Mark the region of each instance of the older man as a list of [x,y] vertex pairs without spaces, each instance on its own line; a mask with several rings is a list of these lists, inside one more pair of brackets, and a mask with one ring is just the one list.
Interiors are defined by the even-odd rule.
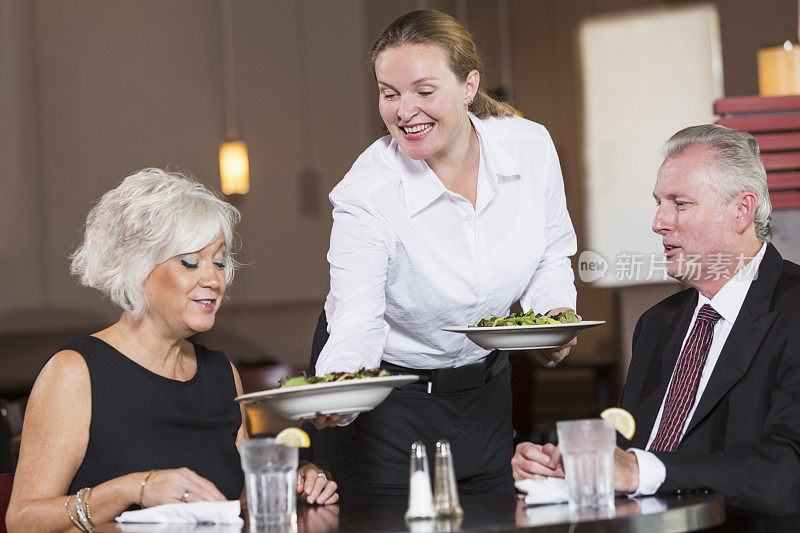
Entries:
[[[634,414],[638,429],[631,442],[615,451],[615,490],[646,495],[683,489],[710,489],[724,495],[728,505],[762,515],[792,515],[800,512],[800,266],[782,259],[770,241],[771,204],[757,142],[749,134],[715,125],[701,125],[680,130],[667,143],[653,194],[658,206],[652,228],[662,239],[668,274],[691,287],[661,301],[641,316],[634,330],[632,360],[619,405]],[[512,463],[516,480],[536,474],[564,475],[557,447],[520,443]],[[800,524],[788,516],[782,523]]]

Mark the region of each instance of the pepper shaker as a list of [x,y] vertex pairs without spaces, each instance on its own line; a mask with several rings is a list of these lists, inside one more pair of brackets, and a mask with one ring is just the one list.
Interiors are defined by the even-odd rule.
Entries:
[[435,509],[437,516],[458,516],[463,515],[463,510],[460,505],[458,490],[455,474],[452,455],[449,442],[443,439],[436,442],[435,465]]

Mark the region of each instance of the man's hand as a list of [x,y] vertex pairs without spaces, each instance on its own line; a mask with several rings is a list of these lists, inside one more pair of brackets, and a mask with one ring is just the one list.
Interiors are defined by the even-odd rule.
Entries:
[[538,445],[528,442],[523,442],[518,445],[511,463],[513,476],[515,481],[519,481],[523,479],[541,477],[564,477],[564,472],[562,460],[560,452],[556,446],[549,443],[543,446]]
[[[560,347],[535,350],[531,350],[534,355],[543,365],[556,364],[566,358],[572,347],[577,344],[577,336],[568,343]],[[545,314],[548,316],[553,316],[573,309],[566,307],[561,307],[550,310]],[[583,320],[581,316],[576,314],[579,320]]]
[[628,494],[633,493],[638,489],[639,477],[638,461],[636,455],[631,452],[627,452],[616,446],[614,453],[614,472],[615,482],[614,480],[615,491]]
[[[526,478],[549,477],[565,477],[562,456],[557,446],[550,444],[542,446],[527,442],[518,445],[511,463],[514,480],[519,481]],[[629,494],[635,492],[638,488],[639,473],[637,457],[631,452],[627,452],[616,446],[614,453],[614,459],[615,491]]]

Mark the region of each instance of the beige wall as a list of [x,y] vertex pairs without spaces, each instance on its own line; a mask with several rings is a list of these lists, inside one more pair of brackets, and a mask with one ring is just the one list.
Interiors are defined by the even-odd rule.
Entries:
[[38,141],[36,130],[37,120],[36,100],[32,92],[32,82],[35,76],[34,61],[35,52],[32,40],[33,18],[29,5],[17,1],[0,3],[0,114],[0,278],[7,280],[0,308],[0,328],[4,322],[4,310],[14,310],[43,304],[46,291],[43,272],[45,262],[40,241],[43,225],[38,208],[41,193],[36,148]]
[[[218,188],[217,148],[226,139],[218,4],[217,0],[123,1],[94,0],[25,2],[10,0],[3,3],[22,26],[13,36],[19,55],[16,66],[18,84],[9,87],[10,101],[19,104],[9,136],[8,153],[20,153],[17,164],[3,174],[3,277],[14,280],[11,297],[0,299],[0,332],[42,326],[39,320],[29,324],[20,315],[20,309],[85,309],[109,319],[117,312],[69,276],[67,257],[80,240],[82,223],[91,204],[128,174],[147,165],[189,170],[210,187]],[[233,11],[240,137],[249,144],[252,192],[234,201],[244,214],[240,230],[245,245],[239,258],[244,264],[230,293],[237,305],[257,305],[322,299],[327,289],[327,264],[324,256],[331,224],[326,195],[370,141],[366,102],[367,77],[363,67],[365,12],[361,0],[340,0],[336,2],[234,0]],[[314,170],[319,181],[311,204],[317,206],[316,217],[301,213],[301,172]]]
[[[691,2],[663,0],[587,0],[575,1],[543,0],[535,1],[511,0],[515,104],[530,118],[547,126],[558,149],[564,175],[568,206],[578,233],[579,251],[583,249],[585,235],[581,109],[581,84],[579,79],[577,33],[579,23],[586,17],[651,6],[685,5]],[[788,39],[797,40],[798,24],[798,3],[794,0],[768,0],[761,2],[746,0],[715,0],[719,12],[726,96],[758,94],[756,54],[759,47]],[[607,326],[582,333],[576,354],[612,359],[620,356],[624,369],[630,354],[630,335],[639,310],[648,308],[676,288],[671,285],[661,285],[629,295],[625,289],[596,289],[578,282],[578,306],[583,315],[608,320]],[[623,207],[625,202],[651,201],[650,197],[621,199]],[[642,178],[655,180],[656,168],[652,175]],[[626,228],[620,227],[618,232],[624,236]],[[642,117],[642,125],[646,128],[646,117]]]

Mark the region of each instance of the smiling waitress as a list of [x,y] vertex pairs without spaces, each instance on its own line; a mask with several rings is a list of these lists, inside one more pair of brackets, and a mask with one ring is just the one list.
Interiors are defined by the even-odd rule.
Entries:
[[[370,145],[332,192],[333,222],[330,249],[330,289],[314,342],[319,350],[315,375],[381,366],[394,373],[420,375],[420,382],[394,390],[376,409],[354,416],[317,416],[313,424],[320,430],[315,437],[315,460],[331,470],[339,481],[341,496],[407,495],[411,442],[423,440],[432,456],[434,443],[441,438],[450,440],[460,491],[476,493],[513,493],[510,368],[507,352],[489,351],[476,346],[462,334],[441,331],[444,326],[474,324],[483,316],[507,314],[517,300],[524,310],[556,313],[575,306],[576,294],[569,257],[576,252],[576,238],[566,206],[562,175],[552,140],[543,126],[516,116],[512,107],[494,100],[481,91],[477,49],[467,30],[451,16],[435,10],[418,10],[402,16],[386,28],[370,49],[369,59],[378,86],[380,114],[390,134]],[[554,364],[566,356],[573,343],[537,353],[542,362]]]

